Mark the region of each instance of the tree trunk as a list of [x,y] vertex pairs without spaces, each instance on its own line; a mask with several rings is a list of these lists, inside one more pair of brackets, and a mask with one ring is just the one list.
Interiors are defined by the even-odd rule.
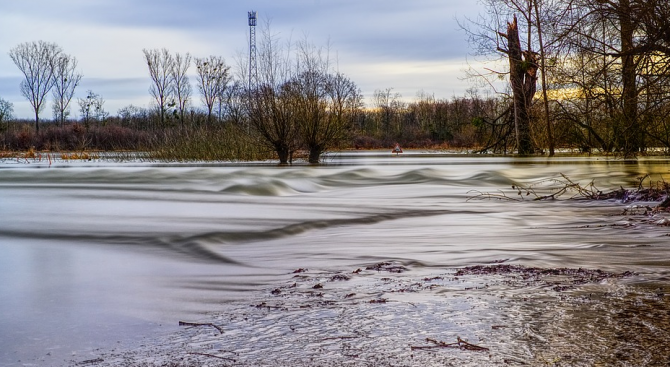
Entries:
[[540,18],[539,5],[537,0],[534,0],[535,16],[537,24],[540,53],[542,82],[542,87],[544,107],[545,116],[547,127],[547,133],[549,148],[549,156],[553,157],[555,153],[555,147],[553,135],[553,130],[549,112],[549,103],[547,93],[547,80],[546,75],[547,71],[546,66],[546,57],[542,34],[542,22]]
[[308,160],[310,164],[318,164],[320,160],[320,157],[323,151],[321,147],[319,146],[314,146],[309,148],[309,156]]
[[38,109],[35,109],[35,127],[36,133],[39,133],[39,114]]
[[275,148],[277,154],[279,159],[279,164],[282,165],[288,165],[290,156],[291,154],[290,150],[287,146],[283,145],[276,145]]
[[530,134],[530,118],[529,111],[533,97],[536,91],[537,71],[537,66],[535,58],[532,52],[522,52],[520,43],[516,15],[512,22],[508,24],[507,34],[505,35],[508,41],[508,57],[510,64],[510,79],[514,101],[514,115],[517,149],[519,155],[526,155],[534,153]]
[[634,39],[635,26],[631,18],[631,9],[629,0],[620,0],[619,16],[619,20],[621,32],[622,76],[623,92],[622,90],[623,106],[623,128],[620,135],[620,148],[626,156],[633,155],[642,147],[642,139],[640,127],[638,121],[638,98],[636,80],[636,69],[633,51],[634,46],[633,37]]

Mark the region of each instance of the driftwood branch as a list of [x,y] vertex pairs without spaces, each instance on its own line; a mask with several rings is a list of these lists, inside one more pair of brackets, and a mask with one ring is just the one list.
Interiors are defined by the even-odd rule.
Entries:
[[419,350],[441,348],[457,348],[462,350],[479,351],[488,351],[491,349],[473,344],[472,344],[464,340],[457,336],[457,341],[453,343],[448,343],[429,338],[425,338],[427,342],[432,343],[432,345],[422,346],[411,346],[411,350]]
[[496,193],[482,192],[478,190],[470,190],[467,194],[475,193],[475,195],[469,197],[466,201],[478,199],[484,200],[485,199],[491,199],[511,201],[520,201],[523,199],[518,199],[513,197],[507,196],[504,192],[500,190]]
[[212,323],[195,323],[189,322],[179,321],[179,325],[182,326],[208,326],[212,327],[216,329],[221,333],[219,334],[223,334],[224,332],[222,328]]

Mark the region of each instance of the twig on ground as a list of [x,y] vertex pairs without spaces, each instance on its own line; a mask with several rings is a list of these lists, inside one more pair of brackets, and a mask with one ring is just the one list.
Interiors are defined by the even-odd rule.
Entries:
[[235,359],[227,357],[224,357],[206,353],[193,352],[189,352],[186,354],[194,355],[198,355],[210,357],[215,358],[232,361],[233,361],[234,363]]
[[323,338],[319,341],[335,340],[342,339],[355,339],[361,337],[359,336],[335,336],[337,337],[331,337]]
[[195,323],[189,322],[179,321],[179,325],[182,326],[208,326],[216,328],[222,335],[224,332],[222,328],[212,323]]

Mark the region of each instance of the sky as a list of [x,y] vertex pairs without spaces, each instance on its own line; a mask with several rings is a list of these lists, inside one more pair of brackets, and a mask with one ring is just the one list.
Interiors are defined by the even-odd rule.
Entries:
[[[235,68],[240,55],[248,54],[249,29],[247,11],[257,10],[260,25],[269,22],[271,31],[283,40],[307,39],[318,46],[329,44],[331,53],[336,55],[339,70],[357,84],[369,106],[374,91],[390,88],[408,102],[414,100],[420,90],[441,99],[462,96],[473,86],[473,81],[465,79],[467,68],[473,61],[465,32],[460,29],[458,22],[466,17],[474,18],[480,11],[476,1],[456,0],[202,0],[0,0],[0,97],[13,103],[16,118],[29,118],[33,116],[32,108],[19,91],[22,75],[9,56],[9,50],[21,43],[41,40],[58,44],[64,52],[77,58],[79,71],[84,74],[72,105],[72,113],[77,116],[76,98],[84,98],[89,89],[105,98],[105,109],[114,117],[120,108],[130,105],[150,107],[152,99],[149,93],[150,81],[142,50],[166,48],[173,53],[190,53],[193,57],[223,56],[228,64]],[[47,119],[52,118],[50,99],[40,116]],[[194,86],[193,104],[199,107],[202,103]],[[190,69],[191,83],[195,84],[195,66]]]

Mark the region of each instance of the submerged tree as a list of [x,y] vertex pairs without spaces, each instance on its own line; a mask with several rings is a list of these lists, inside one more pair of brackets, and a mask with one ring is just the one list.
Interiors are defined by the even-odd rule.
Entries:
[[260,138],[259,143],[277,154],[281,165],[289,164],[293,154],[299,146],[298,131],[294,116],[295,110],[291,108],[288,102],[291,94],[286,83],[295,75],[291,59],[291,44],[282,45],[277,37],[271,33],[268,23],[262,30],[258,49],[258,85],[250,86],[247,92],[246,107],[249,124],[251,128]]
[[[536,148],[543,148],[548,145],[550,156],[554,150],[554,138],[549,96],[547,92],[549,88],[550,71],[548,59],[556,57],[549,50],[552,40],[547,34],[547,29],[554,19],[554,0],[481,0],[487,11],[476,20],[470,20],[461,26],[468,34],[471,43],[475,48],[478,55],[485,56],[504,57],[508,66],[507,70],[493,71],[488,75],[475,72],[476,77],[484,77],[489,84],[495,83],[489,76],[502,79],[504,75],[509,75],[509,108],[504,110],[490,125],[493,133],[497,136],[486,149],[500,150],[501,145],[507,149],[508,135],[513,134],[518,154],[532,154]],[[542,77],[542,94],[544,106],[543,115],[533,110],[540,72]],[[547,133],[544,137],[536,136],[543,130]],[[545,124],[537,123],[544,114]]]
[[517,150],[520,155],[525,155],[533,153],[533,147],[530,132],[530,110],[536,90],[538,65],[535,54],[531,51],[527,50],[522,51],[519,36],[517,19],[515,15],[513,21],[507,24],[507,33],[499,32],[499,35],[507,40],[507,48],[499,48],[499,50],[508,56],[510,68],[510,82],[512,91],[514,120],[517,146]]
[[285,84],[284,88],[289,97],[285,100],[293,110],[301,145],[308,151],[308,163],[319,163],[322,153],[344,139],[352,126],[352,115],[351,110],[357,107],[360,100],[360,94],[355,84],[340,72],[335,73],[330,70],[330,62],[328,53],[304,40],[298,44],[295,65],[295,75]]
[[22,43],[10,50],[9,54],[13,61],[23,74],[25,78],[20,85],[21,93],[30,102],[35,114],[35,125],[36,131],[39,131],[39,114],[43,109],[46,96],[52,88],[55,82],[56,70],[55,66],[59,56],[62,54],[62,49],[56,44],[43,41]]

